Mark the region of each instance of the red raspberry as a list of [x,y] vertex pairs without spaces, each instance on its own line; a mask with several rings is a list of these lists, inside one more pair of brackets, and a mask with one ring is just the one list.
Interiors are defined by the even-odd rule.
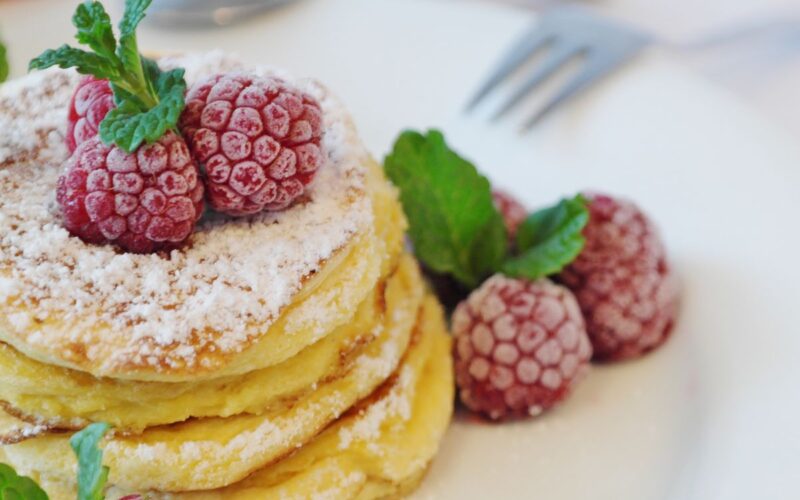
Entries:
[[112,242],[131,252],[143,253],[176,247],[188,238],[203,211],[203,186],[198,180],[198,168],[192,160],[186,143],[176,133],[168,132],[156,143],[143,145],[130,155],[115,146],[107,146],[97,136],[79,145],[68,161],[57,185],[57,200],[62,210],[65,227],[73,234],[90,243]]
[[315,99],[289,86],[281,80],[242,74],[224,74],[214,76],[192,86],[187,95],[187,105],[181,120],[182,131],[196,159],[204,170],[209,202],[214,209],[232,215],[247,215],[265,210],[281,210],[287,207],[302,194],[324,161],[321,146],[322,124],[321,107]]
[[492,190],[493,202],[502,215],[508,232],[509,239],[513,241],[516,235],[517,230],[519,226],[527,217],[527,212],[524,205],[517,200],[513,195],[503,190]]
[[670,333],[677,310],[677,284],[666,258],[664,247],[654,225],[634,204],[605,195],[591,194],[586,196],[589,201],[590,219],[583,232],[587,242],[581,254],[557,278],[575,293],[586,320],[596,360],[618,360],[640,356],[662,344]]
[[587,370],[592,351],[578,304],[570,291],[544,278],[533,282],[496,275],[489,279],[456,308],[452,318],[456,381],[460,389],[460,398],[467,407],[495,419],[538,414],[565,399]]
[[113,94],[108,81],[95,78],[94,76],[86,76],[80,81],[73,94],[69,107],[67,128],[66,143],[70,153],[74,151],[76,147],[87,140],[97,136],[100,123],[109,111],[115,107]]

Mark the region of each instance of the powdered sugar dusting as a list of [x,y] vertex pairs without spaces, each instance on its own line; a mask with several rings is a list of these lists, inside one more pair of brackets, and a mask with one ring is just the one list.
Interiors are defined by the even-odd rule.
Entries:
[[0,88],[0,131],[0,169],[14,163],[36,158],[36,154],[43,141],[56,143],[62,154],[66,155],[66,147],[63,143],[63,137],[67,116],[67,109],[72,91],[78,80],[77,75],[67,71],[53,70],[34,73],[23,78],[5,83]]
[[[53,429],[60,428],[59,423],[42,418],[38,418],[30,416],[25,416],[25,420],[21,420],[19,416],[15,416],[8,412],[10,408],[3,403],[0,407],[0,445],[5,445],[17,443],[52,431]],[[73,419],[65,422],[66,426],[77,422]]]
[[381,437],[381,427],[388,419],[396,416],[405,421],[411,417],[411,399],[414,395],[413,386],[415,381],[412,367],[404,366],[400,371],[396,381],[387,395],[377,402],[368,407],[351,426],[342,427],[339,432],[339,449],[347,449],[353,442],[368,442],[368,448],[377,454],[381,453],[376,441]]
[[338,470],[336,476],[336,482],[327,489],[323,491],[316,491],[314,497],[317,500],[334,500],[343,498],[351,487],[362,483],[367,479],[367,475],[362,471],[353,471],[346,475],[344,471]]
[[[63,140],[67,104],[79,76],[70,71],[53,69],[33,74],[0,87],[0,178],[0,303],[5,310],[24,308],[28,313],[12,317],[11,325],[29,346],[46,346],[53,341],[45,334],[27,334],[29,322],[57,317],[69,324],[73,342],[85,342],[88,358],[93,356],[92,344],[103,340],[85,337],[90,325],[107,324],[125,350],[137,349],[141,363],[156,363],[162,345],[183,364],[191,365],[198,343],[211,350],[230,351],[239,349],[249,336],[265,330],[298,291],[304,277],[319,269],[322,262],[372,224],[370,202],[364,191],[364,151],[343,107],[321,85],[305,80],[291,82],[320,101],[324,114],[324,145],[327,157],[309,191],[308,200],[280,213],[266,213],[234,220],[217,215],[206,216],[199,224],[188,248],[165,255],[138,255],[122,253],[112,247],[88,245],[63,230],[55,200],[55,185],[67,153]],[[236,59],[218,52],[161,60],[162,67],[185,66],[188,83],[216,72],[245,69]],[[254,73],[287,77],[268,68],[258,67]]]

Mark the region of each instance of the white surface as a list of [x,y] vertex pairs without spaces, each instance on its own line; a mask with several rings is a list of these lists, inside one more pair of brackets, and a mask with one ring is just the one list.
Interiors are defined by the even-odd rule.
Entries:
[[[774,32],[715,50],[681,54],[682,59],[693,66],[699,73],[731,90],[754,105],[796,136],[800,136],[800,101],[797,97],[800,86],[800,1],[792,0],[577,0],[593,6],[605,14],[628,21],[661,37],[675,41],[686,41],[708,34],[718,32],[726,27],[743,26],[769,18],[786,20],[795,18],[796,24],[793,35],[782,32]],[[525,8],[537,8],[544,4],[564,3],[569,0],[470,0],[498,2]]]
[[[416,0],[308,0],[240,27],[207,33],[143,30],[138,39],[145,49],[174,50],[220,47],[323,79],[349,103],[366,141],[376,153],[384,153],[401,127],[443,126],[451,142],[495,179],[535,205],[580,188],[593,187],[626,194],[638,200],[660,224],[684,282],[684,307],[673,338],[663,349],[639,361],[595,369],[569,402],[540,419],[495,426],[458,420],[452,427],[418,498],[681,499],[798,498],[797,465],[800,461],[800,375],[795,367],[800,350],[796,315],[800,275],[794,256],[800,244],[796,219],[800,212],[800,157],[787,137],[732,98],[654,53],[599,87],[529,136],[517,137],[507,127],[492,129],[460,114],[460,106],[499,53],[529,21],[518,12],[478,5]],[[44,0],[0,3],[0,16],[15,50],[16,63],[71,36],[67,22],[69,6]],[[32,28],[31,10],[52,5],[52,12]],[[37,39],[20,43],[32,29],[37,30]]]

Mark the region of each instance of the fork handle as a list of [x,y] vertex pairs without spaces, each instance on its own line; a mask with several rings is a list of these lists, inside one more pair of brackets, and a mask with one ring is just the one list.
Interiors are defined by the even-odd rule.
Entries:
[[687,42],[674,42],[670,44],[680,49],[690,51],[713,49],[728,45],[768,36],[778,38],[796,38],[798,47],[800,47],[800,16],[791,17],[775,17],[765,18],[716,30],[709,34],[701,36]]

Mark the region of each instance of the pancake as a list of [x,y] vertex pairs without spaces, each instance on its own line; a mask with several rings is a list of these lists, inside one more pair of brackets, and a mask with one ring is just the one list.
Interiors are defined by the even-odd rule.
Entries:
[[[408,257],[401,264],[395,279],[386,286],[386,323],[379,337],[355,360],[353,369],[340,378],[317,386],[315,390],[299,400],[276,411],[255,415],[241,414],[225,418],[200,418],[173,425],[146,428],[140,435],[116,435],[105,445],[104,462],[111,467],[111,481],[122,486],[161,490],[208,489],[230,484],[299,447],[384,382],[396,367],[408,344],[417,316],[422,293],[421,277],[414,260]],[[10,464],[21,470],[35,470],[39,467],[46,467],[49,475],[65,481],[73,475],[72,458],[67,435],[44,435],[4,448]]]
[[[297,451],[254,472],[244,479],[219,489],[208,491],[188,491],[169,493],[148,490],[147,498],[255,500],[277,498],[381,498],[397,496],[413,489],[422,478],[427,467],[435,454],[452,412],[453,387],[449,337],[445,330],[442,311],[435,299],[428,297],[424,302],[415,327],[414,340],[391,377],[371,395]],[[69,482],[75,458],[54,446],[40,447],[41,456],[20,461],[15,446],[0,448],[0,460],[9,462],[44,485],[53,500],[74,498],[74,491]],[[141,488],[125,488],[118,485],[110,491],[110,498],[117,498],[135,491],[144,492]],[[42,471],[42,463],[57,464],[64,474],[60,475]],[[202,475],[208,472],[205,468],[187,474]],[[66,447],[66,438],[52,437],[46,439],[62,441]],[[42,437],[26,443],[42,442]],[[114,463],[110,479],[114,482]],[[104,446],[107,451],[113,439]]]
[[[62,228],[54,201],[56,180],[67,154],[63,141],[63,124],[69,97],[79,76],[70,71],[54,69],[35,73],[0,88],[0,130],[17,130],[0,138],[0,339],[32,359],[101,376],[135,380],[176,381],[240,374],[284,361],[348,320],[385,268],[366,182],[369,159],[343,106],[321,84],[304,80],[291,82],[318,99],[323,109],[325,161],[303,201],[286,211],[236,219],[208,215],[201,221],[187,248],[165,255],[137,255],[118,252],[113,246],[86,245]],[[242,64],[221,54],[161,60],[162,67],[179,64],[187,69],[187,81],[228,69],[246,69]],[[326,279],[358,248],[363,252],[345,272],[346,283]],[[259,74],[275,74],[267,68],[246,68]],[[297,301],[314,295],[314,299],[301,308]],[[287,317],[287,310],[296,310],[295,316]]]
[[[131,255],[107,246],[87,245],[66,233],[54,202],[55,182],[66,153],[63,142],[65,108],[77,78],[74,72],[50,69],[0,87],[0,129],[15,131],[0,137],[0,446],[0,461],[39,481],[54,500],[74,498],[76,459],[68,444],[71,433],[95,421],[113,426],[101,444],[104,464],[109,466],[109,499],[136,492],[151,498],[223,499],[302,498],[382,498],[402,495],[415,487],[435,454],[452,412],[453,389],[450,343],[440,305],[426,290],[417,262],[404,249],[405,221],[396,191],[364,149],[344,108],[323,86],[313,81],[290,80],[320,101],[323,110],[325,162],[304,199],[286,211],[236,219],[206,213],[187,247],[162,254]],[[284,77],[280,72],[262,67],[248,68],[229,56],[215,53],[160,59],[162,67],[185,66],[187,82],[218,72],[239,69]]]

